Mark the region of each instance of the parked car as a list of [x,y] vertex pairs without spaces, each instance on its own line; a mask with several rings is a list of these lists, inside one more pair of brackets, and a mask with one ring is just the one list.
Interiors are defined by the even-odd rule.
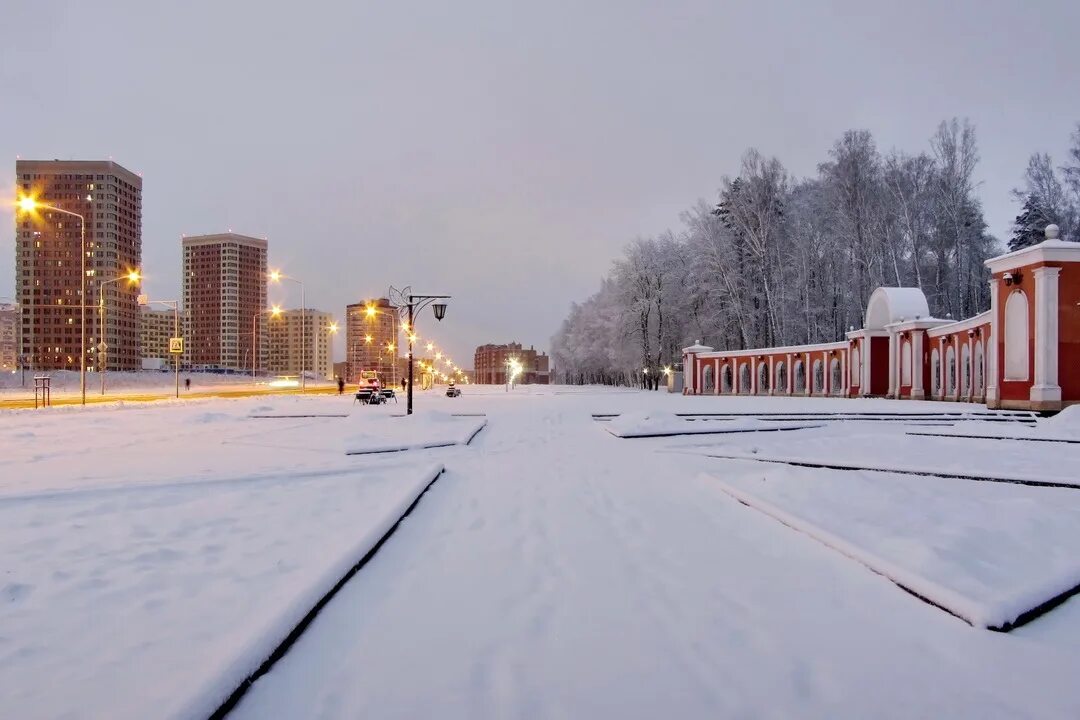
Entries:
[[385,402],[387,398],[383,393],[383,389],[380,381],[376,373],[372,371],[362,372],[359,386],[355,395],[355,400],[365,404],[381,404]]

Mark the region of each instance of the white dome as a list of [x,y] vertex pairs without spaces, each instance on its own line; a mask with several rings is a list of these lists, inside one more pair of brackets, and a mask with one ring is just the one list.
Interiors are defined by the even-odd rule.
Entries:
[[918,318],[926,318],[930,316],[926,297],[919,288],[878,287],[871,295],[866,308],[864,328],[870,330],[880,330],[889,324],[903,320],[912,320]]

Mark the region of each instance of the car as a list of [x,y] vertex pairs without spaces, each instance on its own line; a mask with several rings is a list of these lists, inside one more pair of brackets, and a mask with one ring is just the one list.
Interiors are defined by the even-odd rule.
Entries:
[[[365,404],[381,404],[387,401],[386,390],[382,389],[382,385],[376,373],[372,371],[361,372],[361,377],[357,391],[355,394],[355,400]],[[392,394],[392,390],[388,391]]]

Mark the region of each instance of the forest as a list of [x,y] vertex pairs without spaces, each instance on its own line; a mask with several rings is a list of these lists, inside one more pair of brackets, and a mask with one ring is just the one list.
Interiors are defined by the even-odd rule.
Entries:
[[989,308],[986,258],[1042,241],[1046,224],[1058,224],[1062,239],[1080,241],[1080,122],[1072,135],[1068,155],[1060,166],[1046,153],[1033,153],[1013,194],[1022,208],[1013,225],[1011,237],[1003,241],[989,234],[977,192],[978,145],[971,121],[955,119],[941,122],[923,150],[913,153],[896,150],[882,155],[868,130],[849,130],[836,141],[812,178],[794,178],[779,159],[747,149],[735,176],[724,176],[714,201],[701,200],[681,214],[679,228],[629,242],[590,298],[574,304],[552,340],[552,359],[559,382],[579,384],[653,385],[681,359],[681,348],[697,340],[719,349],[761,348],[839,340],[848,329],[861,326],[866,299],[877,286],[920,287],[935,317],[962,319]]

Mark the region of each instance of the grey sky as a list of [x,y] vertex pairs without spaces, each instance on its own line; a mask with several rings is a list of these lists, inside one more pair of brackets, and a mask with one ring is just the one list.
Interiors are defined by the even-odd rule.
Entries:
[[[545,348],[571,302],[589,295],[625,241],[678,225],[678,213],[700,197],[711,198],[749,145],[779,157],[795,175],[810,175],[845,128],[870,128],[882,148],[923,149],[940,119],[966,115],[976,123],[981,151],[980,192],[993,233],[1003,238],[1017,209],[1007,191],[1019,182],[1030,151],[1049,151],[1060,161],[1080,112],[1076,40],[1080,2],[628,2],[196,2],[0,2],[0,158],[7,166],[0,187],[10,197],[15,158],[113,158],[144,177],[143,253],[148,292],[163,298],[179,294],[180,236],[230,229],[270,239],[271,263],[306,281],[309,304],[342,315],[346,303],[384,293],[389,283],[455,295],[448,317],[438,328],[428,315],[419,325],[468,367],[475,344],[516,340]],[[13,225],[0,216],[0,296],[13,290]],[[278,289],[271,298],[300,304]]]

